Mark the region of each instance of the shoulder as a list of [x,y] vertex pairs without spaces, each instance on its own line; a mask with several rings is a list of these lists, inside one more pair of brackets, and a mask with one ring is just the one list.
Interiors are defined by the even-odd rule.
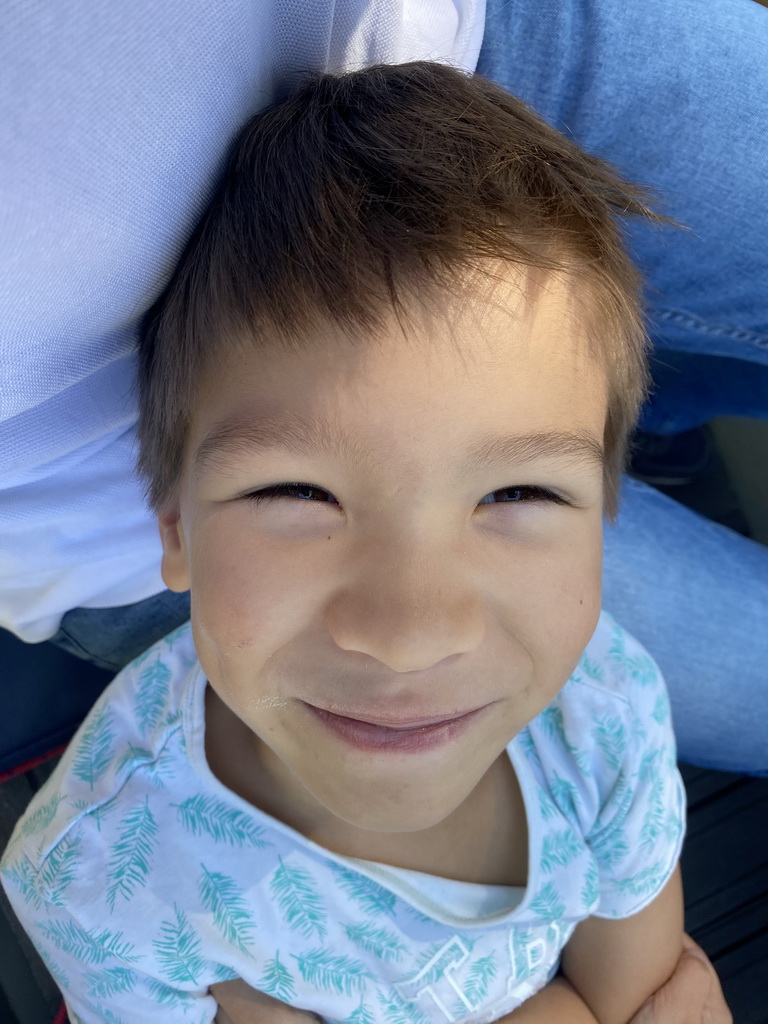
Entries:
[[[553,721],[561,721],[566,739],[589,750],[596,747],[609,762],[619,760],[631,739],[641,738],[653,725],[662,726],[668,722],[670,713],[666,687],[660,668],[645,648],[604,610],[593,636],[565,686],[547,708],[531,724],[540,731]],[[612,748],[607,739],[612,732],[616,737],[616,749]],[[622,729],[629,730],[623,745],[618,738]]]
[[188,623],[157,643],[123,669],[107,687],[80,726],[56,768],[17,823],[3,859],[3,869],[7,872],[9,862],[24,862],[26,874],[50,873],[61,858],[80,861],[87,851],[98,861],[98,850],[103,847],[104,821],[135,811],[154,790],[165,790],[176,772],[184,747],[182,726],[183,704],[191,675],[197,669]]
[[676,754],[666,687],[659,667],[642,645],[615,621],[609,613],[603,611],[594,634],[569,680],[553,701],[528,726],[526,744],[538,764],[548,789],[563,792],[578,793],[582,828],[588,831],[610,798],[616,795],[618,785],[622,791],[637,784],[643,774],[674,770]]
[[550,705],[521,733],[521,745],[540,788],[539,796],[543,818],[557,821],[557,813],[565,817],[586,843],[592,860],[591,883],[587,888],[594,901],[589,912],[603,917],[624,917],[641,910],[661,891],[679,856],[685,825],[685,794],[676,764],[676,752],[666,691],[659,667],[640,643],[615,622],[609,614],[603,612],[594,635],[567,684]]

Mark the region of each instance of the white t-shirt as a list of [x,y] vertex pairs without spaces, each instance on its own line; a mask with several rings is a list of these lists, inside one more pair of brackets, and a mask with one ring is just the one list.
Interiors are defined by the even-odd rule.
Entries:
[[159,538],[134,472],[136,401],[133,391],[138,321],[167,281],[190,232],[205,207],[229,145],[248,117],[279,97],[300,69],[351,70],[372,63],[434,58],[474,71],[483,35],[485,0],[161,0],[93,5],[27,0],[4,9],[0,46],[0,91],[4,97],[0,130],[0,488],[0,625],[35,643],[55,634],[63,614],[73,607],[107,607],[133,603],[162,590]]
[[550,980],[576,923],[590,915],[625,918],[652,902],[673,872],[683,839],[685,810],[664,683],[652,658],[605,612],[579,665],[555,701],[514,738],[507,749],[523,792],[529,835],[529,873],[525,890],[457,882],[332,853],[229,791],[209,770],[204,751],[204,677],[186,624],[121,671],[96,704],[49,780],[19,822],[0,866],[0,876],[15,910],[63,991],[73,1024],[139,1024],[160,1019],[166,1024],[210,1024],[217,1008],[208,986],[236,976],[285,1002],[346,1024],[437,1024],[492,1021],[511,1011]]

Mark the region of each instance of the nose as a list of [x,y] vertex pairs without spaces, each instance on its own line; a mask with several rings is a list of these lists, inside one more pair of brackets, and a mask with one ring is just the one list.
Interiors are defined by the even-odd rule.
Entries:
[[482,642],[485,628],[482,595],[461,570],[461,561],[457,554],[436,543],[402,545],[378,539],[367,544],[326,608],[326,621],[332,638],[340,648],[367,654],[399,673],[426,669],[453,655],[472,651]]

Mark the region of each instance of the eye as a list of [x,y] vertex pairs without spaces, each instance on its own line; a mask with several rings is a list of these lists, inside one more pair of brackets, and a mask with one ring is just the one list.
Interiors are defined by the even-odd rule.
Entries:
[[570,503],[559,495],[549,489],[538,486],[511,486],[493,492],[481,500],[478,504],[526,503],[545,502],[561,505],[569,505]]
[[330,493],[314,485],[303,483],[283,483],[258,490],[247,495],[247,499],[255,504],[281,497],[287,497],[309,502],[336,502]]

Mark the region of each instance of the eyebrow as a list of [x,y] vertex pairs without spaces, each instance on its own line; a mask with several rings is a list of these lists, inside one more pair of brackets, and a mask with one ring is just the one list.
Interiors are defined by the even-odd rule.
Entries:
[[[301,456],[339,455],[351,462],[369,461],[376,454],[352,434],[333,430],[328,423],[295,419],[290,421],[267,419],[257,421],[235,419],[215,424],[197,447],[193,461],[194,473],[200,473],[206,466],[278,450]],[[605,459],[603,446],[593,435],[585,431],[556,431],[483,437],[467,448],[459,467],[460,474],[472,469],[490,468],[501,463],[530,461],[537,458],[565,460],[603,468]]]

